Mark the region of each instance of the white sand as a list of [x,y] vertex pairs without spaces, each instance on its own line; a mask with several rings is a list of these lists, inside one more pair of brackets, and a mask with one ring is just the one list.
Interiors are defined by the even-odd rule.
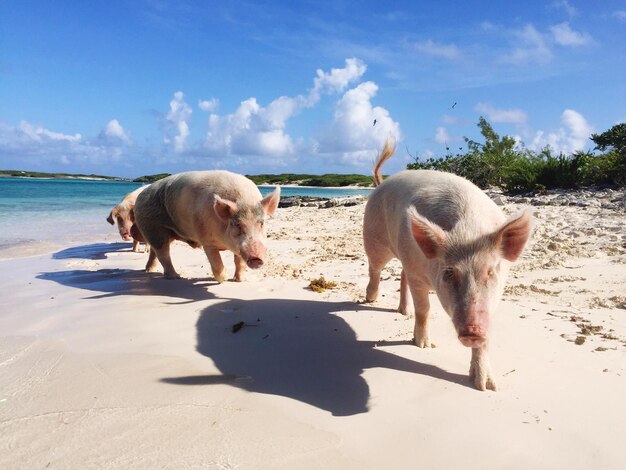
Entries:
[[[398,302],[399,263],[391,263],[384,272],[380,300],[374,305],[361,304],[368,275],[360,238],[363,204],[347,208],[283,208],[269,225],[271,260],[262,271],[250,272],[248,282],[216,284],[208,275],[208,264],[202,252],[177,243],[173,252],[174,264],[186,279],[170,281],[142,271],[146,255],[132,253],[128,243],[98,243],[71,247],[51,255],[0,260],[0,468],[276,468],[281,469],[442,468],[511,469],[548,468],[623,469],[626,426],[626,220],[624,210],[543,206],[535,209],[537,220],[532,244],[511,274],[508,290],[494,321],[491,358],[500,392],[474,391],[467,378],[470,353],[455,337],[450,321],[432,294],[432,337],[438,348],[423,351],[411,345],[412,321],[394,312]],[[311,279],[322,276],[337,283],[337,288],[316,294],[306,287]],[[231,276],[234,270],[230,254],[224,257]],[[232,324],[246,322],[241,330],[232,334]]]

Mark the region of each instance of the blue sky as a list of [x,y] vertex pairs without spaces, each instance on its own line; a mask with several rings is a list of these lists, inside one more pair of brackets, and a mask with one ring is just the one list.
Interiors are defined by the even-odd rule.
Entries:
[[270,173],[369,173],[376,153],[390,134],[399,141],[399,152],[385,167],[385,173],[399,171],[416,156],[423,158],[465,148],[463,137],[479,139],[478,118],[484,115],[498,133],[516,136],[526,147],[537,150],[548,145],[562,153],[594,148],[588,136],[626,120],[626,2],[558,0],[514,2],[492,1],[332,1],[226,1],[110,0],[106,2],[0,0],[0,168],[135,177],[152,173],[221,168],[247,174]]

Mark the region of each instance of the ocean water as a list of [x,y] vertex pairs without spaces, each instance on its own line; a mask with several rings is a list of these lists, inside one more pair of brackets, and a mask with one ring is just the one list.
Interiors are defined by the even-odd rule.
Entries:
[[[0,258],[6,258],[32,255],[52,251],[61,247],[84,242],[121,242],[116,227],[110,225],[105,221],[110,211],[126,194],[139,187],[141,183],[113,181],[66,179],[0,178]],[[306,187],[281,187],[281,196],[312,196],[328,198],[368,194],[370,190],[365,189],[310,188]],[[272,191],[275,186],[260,186],[261,193],[265,195]]]

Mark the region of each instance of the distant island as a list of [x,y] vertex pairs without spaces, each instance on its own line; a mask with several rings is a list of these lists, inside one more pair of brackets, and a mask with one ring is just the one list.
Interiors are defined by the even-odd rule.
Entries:
[[[284,173],[278,174],[245,175],[257,185],[289,185],[323,187],[346,187],[350,186],[371,187],[373,183],[372,177],[358,174],[327,174],[321,175]],[[107,176],[91,174],[87,175],[83,174],[51,173],[14,170],[0,170],[0,177],[42,178],[57,179],[80,179],[121,181],[130,182],[150,183],[171,175],[168,173],[163,173],[151,175],[146,175],[133,179]]]
[[107,176],[91,174],[80,174],[58,173],[52,173],[16,170],[0,170],[0,177],[10,177],[33,178],[62,179],[79,179],[102,180],[128,181],[132,181],[131,179],[125,178]]

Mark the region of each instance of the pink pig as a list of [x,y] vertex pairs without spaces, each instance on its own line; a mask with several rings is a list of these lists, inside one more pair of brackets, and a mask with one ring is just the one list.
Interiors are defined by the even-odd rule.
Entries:
[[209,261],[215,279],[221,284],[226,278],[220,251],[229,250],[234,253],[235,269],[234,281],[243,281],[246,266],[255,269],[263,265],[266,254],[264,221],[267,217],[273,215],[279,204],[280,187],[264,198],[255,184],[245,176],[225,171],[192,171],[172,175],[154,183],[137,197],[134,213],[136,226],[151,249],[145,271],[154,271],[157,258],[164,269],[165,276],[169,278],[180,277],[172,265],[170,254],[170,245],[173,240],[182,240],[195,248],[202,247]]
[[490,317],[495,310],[503,291],[510,264],[520,256],[531,232],[531,214],[528,210],[509,220],[486,194],[466,179],[445,172],[422,170],[405,170],[382,181],[380,172],[384,162],[395,153],[395,145],[389,140],[378,157],[373,170],[376,188],[369,197],[364,214],[364,246],[369,262],[369,280],[365,298],[370,303],[377,299],[381,271],[391,258],[398,258],[402,265],[399,312],[411,315],[411,297],[415,314],[414,343],[421,348],[432,347],[428,332],[429,290],[434,289],[443,307],[451,318],[461,343],[472,349],[469,377],[478,390],[496,390],[496,384],[490,369],[487,352]]
[[133,224],[132,215],[137,196],[148,186],[141,186],[125,196],[119,204],[112,209],[107,219],[108,222],[112,225],[117,224],[118,230],[123,240],[128,241],[133,240],[133,251],[138,253],[140,241],[132,236],[131,228]]

